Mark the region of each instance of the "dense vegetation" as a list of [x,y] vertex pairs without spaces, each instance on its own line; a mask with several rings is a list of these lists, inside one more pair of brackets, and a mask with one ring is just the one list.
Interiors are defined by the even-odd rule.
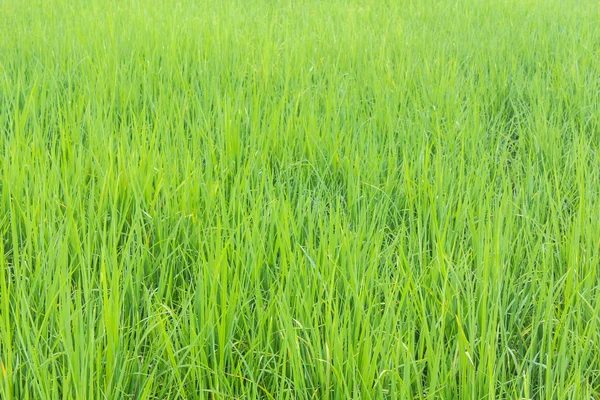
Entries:
[[597,1],[447,0],[146,1],[4,0],[0,2],[0,272],[0,398],[5,399],[394,399],[600,399],[600,13]]

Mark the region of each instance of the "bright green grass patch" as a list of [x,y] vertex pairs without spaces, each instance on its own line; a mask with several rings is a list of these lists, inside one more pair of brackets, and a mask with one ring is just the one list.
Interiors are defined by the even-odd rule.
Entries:
[[450,0],[446,1],[176,1],[1,0],[0,5],[0,278],[0,399],[497,399],[600,399],[600,23],[597,1]]

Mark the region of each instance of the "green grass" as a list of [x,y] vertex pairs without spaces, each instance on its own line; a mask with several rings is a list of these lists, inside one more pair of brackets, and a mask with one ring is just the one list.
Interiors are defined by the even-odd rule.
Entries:
[[0,269],[0,399],[600,399],[600,12],[597,1],[470,0],[425,1],[346,0],[218,1],[166,0],[0,0]]

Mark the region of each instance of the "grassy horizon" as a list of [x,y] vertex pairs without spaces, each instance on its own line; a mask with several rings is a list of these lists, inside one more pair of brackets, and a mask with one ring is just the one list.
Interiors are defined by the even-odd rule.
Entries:
[[600,399],[600,158],[600,10],[594,1],[443,0],[439,1],[190,1],[3,0],[0,4],[0,283],[0,399]]

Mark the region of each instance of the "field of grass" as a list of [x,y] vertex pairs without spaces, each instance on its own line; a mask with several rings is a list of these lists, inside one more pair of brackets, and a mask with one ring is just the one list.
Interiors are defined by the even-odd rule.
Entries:
[[597,1],[519,0],[252,0],[199,1],[187,0],[1,0],[0,5],[0,273],[0,399],[600,399],[600,8]]

